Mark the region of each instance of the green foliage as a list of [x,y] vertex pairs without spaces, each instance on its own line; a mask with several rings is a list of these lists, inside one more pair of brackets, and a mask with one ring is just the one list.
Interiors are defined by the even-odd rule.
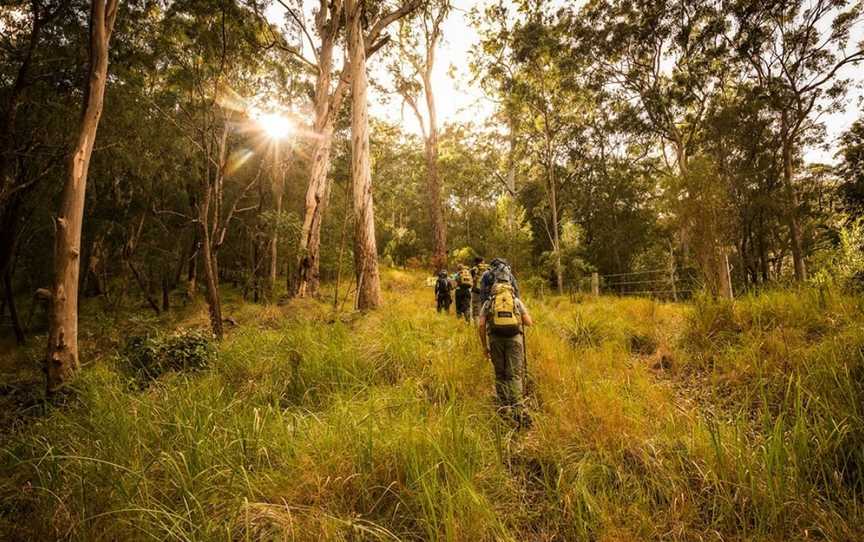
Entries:
[[474,264],[474,260],[479,254],[472,248],[466,246],[452,251],[451,258],[454,263],[462,264],[470,267]]
[[814,270],[810,280],[815,284],[823,286],[834,284],[848,285],[852,279],[860,279],[864,272],[864,254],[861,249],[864,245],[864,217],[859,217],[840,227],[836,245],[817,253],[810,263]]
[[394,227],[390,235],[390,238],[384,248],[384,257],[389,259],[394,265],[404,265],[408,259],[417,254],[418,242],[416,232],[404,227]]
[[841,194],[847,207],[854,215],[859,216],[864,212],[864,119],[858,119],[852,125],[841,137],[839,153],[842,159],[839,171],[842,182],[840,188]]
[[215,356],[215,349],[211,338],[207,333],[197,330],[188,330],[176,334],[132,336],[127,339],[120,356],[125,364],[138,380],[146,382],[157,379],[169,372],[180,372],[200,370],[209,367]]
[[490,245],[490,257],[504,257],[517,270],[526,267],[530,264],[530,253],[533,234],[530,225],[527,221],[525,209],[517,202],[507,195],[503,195],[496,201],[494,229],[491,234]]

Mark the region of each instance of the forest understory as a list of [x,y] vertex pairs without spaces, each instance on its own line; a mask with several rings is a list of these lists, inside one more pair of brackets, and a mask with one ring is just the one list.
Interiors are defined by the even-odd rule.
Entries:
[[864,300],[835,288],[780,289],[730,302],[701,299],[681,305],[636,298],[526,296],[536,322],[526,341],[533,429],[518,432],[495,413],[491,363],[483,358],[473,326],[434,311],[433,296],[420,273],[390,270],[383,273],[384,306],[374,313],[336,312],[328,302],[300,299],[277,305],[252,305],[228,289],[225,296],[226,338],[218,346],[209,340],[207,309],[202,299],[157,318],[140,306],[106,316],[97,297],[82,304],[82,372],[64,392],[47,403],[42,397],[44,340],[37,334],[25,349],[2,345],[0,473],[0,539],[15,540],[860,540],[864,491]]

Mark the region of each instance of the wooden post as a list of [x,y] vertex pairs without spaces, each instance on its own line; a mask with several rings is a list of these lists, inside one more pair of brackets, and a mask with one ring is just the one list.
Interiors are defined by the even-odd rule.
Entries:
[[592,272],[591,281],[592,295],[596,297],[600,296],[600,291],[599,274],[596,272]]

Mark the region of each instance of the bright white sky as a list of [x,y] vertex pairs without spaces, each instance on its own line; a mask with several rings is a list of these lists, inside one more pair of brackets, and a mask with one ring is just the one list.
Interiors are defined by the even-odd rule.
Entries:
[[[479,36],[468,20],[468,13],[471,9],[485,4],[486,0],[453,0],[454,8],[444,26],[443,41],[439,45],[433,79],[433,83],[440,125],[452,122],[469,122],[482,123],[494,110],[494,106],[477,85],[472,84],[469,66],[471,48],[479,42]],[[808,161],[833,163],[836,146],[834,142],[861,113],[864,106],[864,69],[850,67],[843,76],[854,77],[856,85],[849,94],[844,111],[823,118],[828,134],[828,150],[818,149],[808,149],[806,156]],[[370,114],[397,123],[401,123],[408,132],[420,134],[419,126],[412,112],[406,108],[402,111],[401,100],[393,96],[388,102],[375,89],[370,89]],[[276,3],[267,10],[268,18],[274,22],[281,22],[284,10]],[[373,57],[370,63],[370,76],[383,75],[383,63]],[[858,28],[852,43],[857,43],[864,39],[864,28]],[[572,4],[573,0],[553,0],[561,5]]]

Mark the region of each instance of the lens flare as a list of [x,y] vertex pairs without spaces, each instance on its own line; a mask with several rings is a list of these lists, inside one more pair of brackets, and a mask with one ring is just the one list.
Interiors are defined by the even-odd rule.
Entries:
[[263,113],[256,118],[257,122],[268,136],[274,139],[283,139],[291,133],[293,128],[291,121],[287,118],[274,113]]

